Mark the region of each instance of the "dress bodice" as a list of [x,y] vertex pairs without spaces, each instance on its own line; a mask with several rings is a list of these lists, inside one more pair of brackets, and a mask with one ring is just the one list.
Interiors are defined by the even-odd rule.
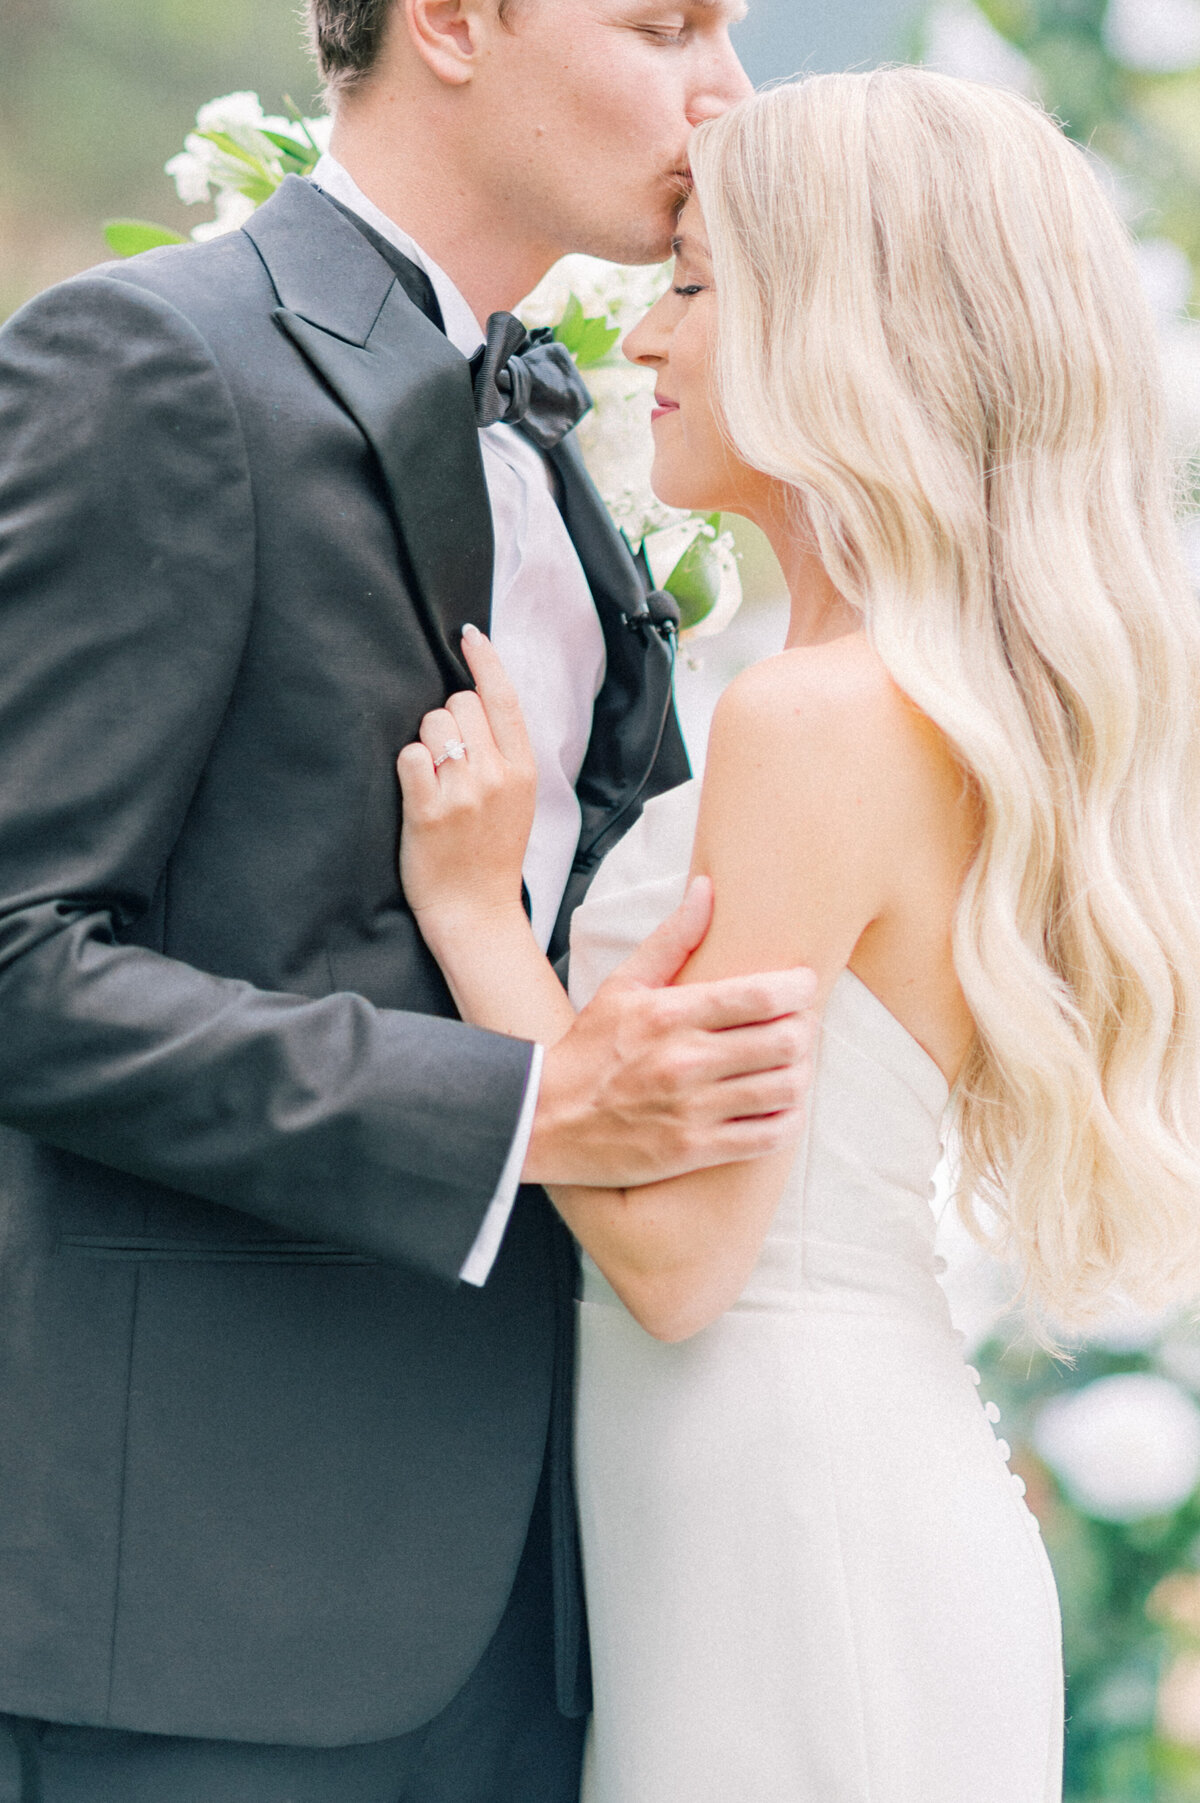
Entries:
[[[923,1314],[949,1330],[934,1251],[933,1174],[941,1152],[939,1134],[949,1090],[940,1068],[869,989],[847,970],[837,979],[824,1013],[803,1139],[758,1261],[736,1309],[826,1308]],[[605,862],[573,923],[570,991],[577,1006],[585,1003],[620,961],[683,899],[699,803],[699,783],[693,782],[649,802],[640,819]],[[598,1299],[607,1286],[594,1268],[586,1270],[586,1293]]]
[[[1049,1562],[958,1342],[937,1276],[931,1189],[948,1089],[940,1069],[871,991],[847,971],[826,1003],[804,1134],[756,1265],[736,1304],[691,1338],[666,1344],[646,1333],[587,1259],[577,1317],[576,1472],[596,1695],[582,1803],[907,1803],[1058,1803],[1061,1796],[1061,1632]],[[683,897],[700,797],[695,783],[655,800],[604,864],[573,928],[571,994],[581,1003]]]

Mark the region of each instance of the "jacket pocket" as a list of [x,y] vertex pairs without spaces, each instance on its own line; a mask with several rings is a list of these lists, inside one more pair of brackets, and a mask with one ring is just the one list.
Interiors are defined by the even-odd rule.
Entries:
[[61,1234],[57,1250],[65,1256],[134,1262],[248,1263],[356,1266],[373,1266],[380,1261],[343,1247],[315,1242],[269,1239],[234,1242],[77,1234]]

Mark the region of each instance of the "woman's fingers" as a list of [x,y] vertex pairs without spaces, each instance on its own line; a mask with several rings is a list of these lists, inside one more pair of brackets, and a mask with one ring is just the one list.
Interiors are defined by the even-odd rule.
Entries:
[[463,632],[462,646],[464,657],[476,682],[476,691],[484,710],[497,747],[506,760],[517,763],[531,758],[532,754],[518,695],[491,640],[474,627],[469,625]]
[[415,819],[436,808],[438,799],[438,783],[430,752],[423,744],[413,742],[402,749],[397,760],[397,768],[405,814]]
[[[473,755],[477,769],[485,763],[492,748],[491,735],[482,709],[476,700],[473,711],[460,705],[464,697],[454,696],[443,707],[432,710],[422,718],[418,737],[442,771],[454,763],[466,763]],[[466,756],[455,757],[453,747],[466,745]]]

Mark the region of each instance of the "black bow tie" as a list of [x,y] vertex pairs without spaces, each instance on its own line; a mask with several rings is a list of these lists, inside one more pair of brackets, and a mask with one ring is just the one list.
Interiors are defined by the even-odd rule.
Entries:
[[488,319],[486,344],[470,360],[478,425],[483,428],[499,423],[520,424],[542,450],[553,449],[593,404],[568,350],[545,328],[530,333],[513,314],[497,311]]

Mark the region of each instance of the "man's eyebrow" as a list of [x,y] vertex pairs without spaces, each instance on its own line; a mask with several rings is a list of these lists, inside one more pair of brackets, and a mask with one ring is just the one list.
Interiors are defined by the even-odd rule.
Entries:
[[[739,24],[746,18],[748,11],[746,0],[677,0],[682,9],[713,14],[723,12],[729,15],[729,24]],[[655,4],[657,0],[645,0],[648,6]]]
[[730,16],[730,24],[736,24],[741,22],[747,17],[748,7],[746,0],[684,0],[684,3],[703,11],[726,11]]

